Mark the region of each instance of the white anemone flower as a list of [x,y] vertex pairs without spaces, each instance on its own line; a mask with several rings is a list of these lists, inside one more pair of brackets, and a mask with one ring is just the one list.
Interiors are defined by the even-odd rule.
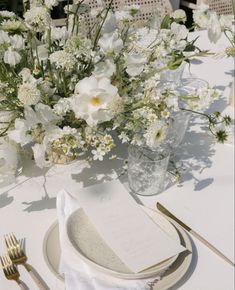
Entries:
[[78,82],[75,88],[75,93],[71,100],[71,108],[74,112],[77,118],[81,118],[85,120],[89,126],[94,126],[102,122],[111,120],[114,116],[114,112],[108,109],[110,104],[120,98],[118,94],[118,89],[110,83],[110,79],[104,77],[99,79],[94,76],[90,76],[85,78]]
[[18,64],[19,62],[20,64],[21,58],[20,54],[16,51],[12,50],[11,46],[6,52],[5,50],[4,57],[4,62],[12,66],[14,66]]
[[216,13],[214,12],[210,14],[210,17],[208,23],[208,36],[210,41],[214,43],[216,43],[220,38],[222,34],[221,26],[219,20],[219,19]]

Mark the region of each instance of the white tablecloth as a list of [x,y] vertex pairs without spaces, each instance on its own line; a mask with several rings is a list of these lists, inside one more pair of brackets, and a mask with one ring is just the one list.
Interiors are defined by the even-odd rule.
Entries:
[[[0,188],[0,254],[5,252],[3,237],[5,233],[13,232],[20,238],[26,238],[26,247],[29,261],[37,270],[46,282],[50,289],[55,290],[60,290],[64,289],[64,285],[62,281],[58,280],[48,268],[43,256],[42,245],[45,234],[50,225],[56,220],[56,194],[63,187],[71,193],[77,192],[79,188],[114,178],[120,171],[122,160],[116,161],[96,162],[92,168],[86,168],[80,173],[81,169],[85,164],[76,163],[69,166],[58,166],[48,169],[40,170],[30,161],[24,165],[24,170],[22,175],[18,177],[16,183],[4,188]],[[232,267],[215,254],[193,237],[192,237],[194,249],[193,258],[193,262],[188,273],[181,282],[171,289],[192,290],[234,290],[234,271]],[[215,59],[211,57],[205,57],[193,62],[191,69],[192,74],[205,79],[210,83],[215,85],[224,92],[223,97],[211,107],[222,110],[227,106],[229,89],[226,90],[232,81],[233,67],[233,61],[231,58]],[[188,148],[188,153],[192,156],[187,160],[188,172],[184,177],[185,179],[181,185],[180,190],[182,194],[193,190],[195,186],[195,177],[198,171],[197,166],[190,167],[191,162],[198,163],[204,170],[200,173],[201,179],[208,174],[209,170],[213,170],[214,161],[220,153],[216,144],[210,144],[210,150],[214,151],[211,155],[207,146],[201,147],[198,138],[195,138],[195,143]],[[141,198],[142,202],[148,206],[155,207],[156,201],[165,195],[170,197],[179,190],[176,184],[160,195],[151,197]],[[0,273],[0,290],[11,290],[18,289],[16,283],[6,280],[1,270]],[[37,289],[24,269],[20,269],[22,279],[27,283],[29,289]],[[204,48],[208,48],[208,42],[203,32],[200,32],[203,36],[199,44]],[[223,38],[216,47],[224,47],[224,42]],[[125,158],[125,149],[118,153]],[[202,133],[201,138],[208,138],[207,133]],[[226,181],[232,185],[233,183],[233,177]],[[221,198],[223,198],[223,192],[221,192]],[[208,214],[210,211],[210,207],[208,207]],[[220,218],[223,219],[222,213]],[[213,203],[209,205],[213,207]]]

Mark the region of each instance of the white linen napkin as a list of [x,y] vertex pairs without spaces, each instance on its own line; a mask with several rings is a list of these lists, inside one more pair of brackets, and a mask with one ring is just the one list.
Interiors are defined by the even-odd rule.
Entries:
[[65,226],[66,220],[71,213],[80,207],[78,201],[63,189],[57,194],[57,212],[59,224],[61,251],[60,272],[64,274],[65,280],[66,290],[137,290],[145,290],[152,289],[152,282],[157,283],[161,278],[165,271],[163,271],[156,277],[149,279],[127,280],[121,279],[107,275],[96,270],[92,268],[83,261],[72,251],[71,246],[68,241],[65,232]]

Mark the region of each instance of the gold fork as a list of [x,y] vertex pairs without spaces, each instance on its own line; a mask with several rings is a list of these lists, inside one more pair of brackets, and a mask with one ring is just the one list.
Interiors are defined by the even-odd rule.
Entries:
[[20,275],[16,267],[12,262],[9,256],[7,255],[3,255],[5,256],[0,257],[0,259],[3,270],[5,277],[9,280],[14,280],[19,285],[20,289],[25,290],[24,286],[22,284],[21,280],[19,279],[20,277]]
[[48,289],[41,279],[37,276],[33,270],[33,269],[27,262],[27,257],[23,250],[19,241],[18,241],[13,233],[9,234],[8,234],[4,237],[8,253],[9,256],[12,262],[17,265],[23,265],[28,272],[31,277],[34,281],[38,287],[38,288],[42,290],[46,290]]

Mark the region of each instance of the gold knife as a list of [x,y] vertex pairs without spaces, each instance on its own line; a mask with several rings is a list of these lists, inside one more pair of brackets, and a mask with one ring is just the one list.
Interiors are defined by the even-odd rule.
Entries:
[[228,258],[220,251],[216,248],[210,243],[206,240],[200,235],[196,232],[191,229],[191,228],[181,221],[175,216],[171,213],[162,205],[158,202],[157,202],[156,206],[159,211],[165,215],[169,217],[179,224],[179,225],[191,234],[205,245],[211,250],[219,256],[224,260],[234,267],[235,266],[233,262]]

